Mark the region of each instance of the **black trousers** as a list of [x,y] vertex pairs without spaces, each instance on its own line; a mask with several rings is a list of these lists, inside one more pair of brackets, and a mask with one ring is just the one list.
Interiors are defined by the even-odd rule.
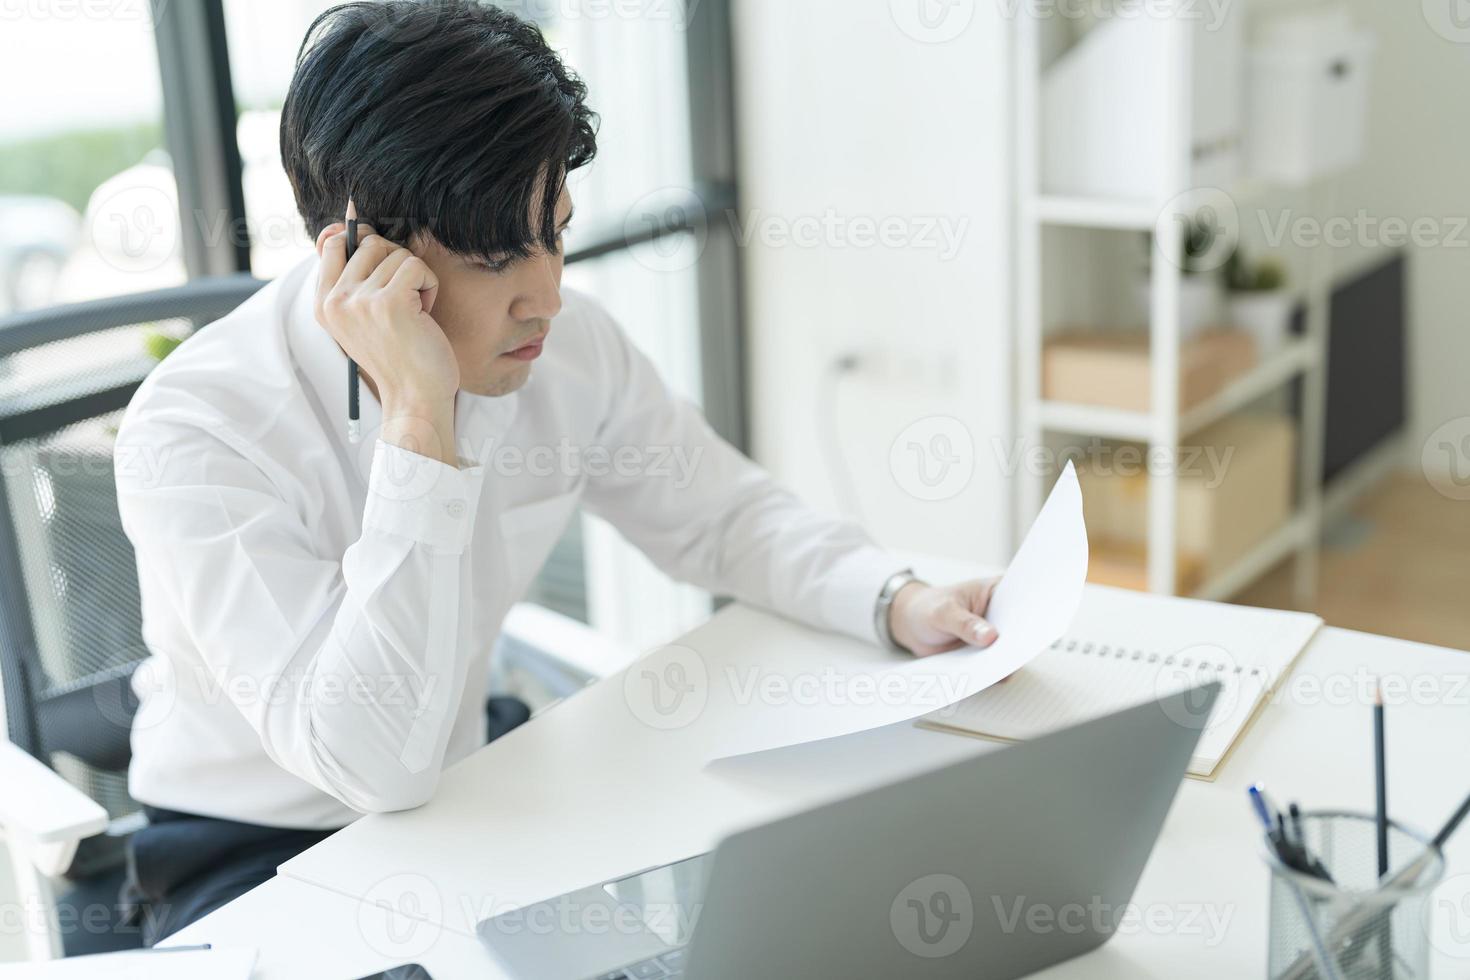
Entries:
[[[128,840],[128,875],[121,898],[142,930],[144,945],[152,945],[275,876],[277,867],[336,831],[276,828],[144,806],[149,823]],[[530,710],[515,698],[492,698],[487,706],[488,736],[491,741],[528,719]]]
[[141,927],[143,943],[149,947],[274,876],[279,865],[334,833],[330,830],[302,830],[275,828],[144,806],[149,824],[132,835],[128,847],[128,873],[122,900]]

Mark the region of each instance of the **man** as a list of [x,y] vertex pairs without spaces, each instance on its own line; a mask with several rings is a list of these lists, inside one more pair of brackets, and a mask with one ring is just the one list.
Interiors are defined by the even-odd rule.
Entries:
[[[282,113],[282,156],[318,254],[179,347],[149,378],[130,407],[118,437],[118,492],[123,522],[137,552],[150,658],[134,681],[142,702],[134,728],[130,790],[148,809],[151,825],[134,836],[131,892],[146,908],[149,941],[168,934],[274,874],[275,866],[363,813],[418,807],[433,795],[441,770],[485,743],[487,658],[507,609],[522,596],[578,505],[607,519],[671,575],[810,623],[923,655],[993,640],[986,582],[939,589],[916,581],[853,525],[811,512],[716,436],[693,407],[670,396],[645,358],[592,299],[561,289],[561,234],[573,212],[565,176],[594,157],[596,136],[584,86],[565,69],[534,27],[472,0],[347,5],[325,13],[308,33]],[[690,483],[622,466],[525,468],[507,476],[486,462],[498,454],[569,446],[581,451],[678,446],[696,463]],[[348,356],[361,367],[363,442],[352,444],[346,430]],[[344,218],[362,215],[358,251],[347,259]]]

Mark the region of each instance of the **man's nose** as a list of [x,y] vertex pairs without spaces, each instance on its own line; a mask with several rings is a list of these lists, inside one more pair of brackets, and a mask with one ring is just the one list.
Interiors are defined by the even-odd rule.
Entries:
[[517,320],[553,319],[561,310],[559,262],[551,257],[545,256],[526,263],[524,280],[521,284],[520,294],[512,308],[512,314]]

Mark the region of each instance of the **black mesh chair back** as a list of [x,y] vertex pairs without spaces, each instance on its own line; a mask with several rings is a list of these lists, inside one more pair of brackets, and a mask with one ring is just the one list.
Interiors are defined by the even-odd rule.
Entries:
[[126,792],[129,726],[136,704],[128,683],[134,669],[147,655],[141,638],[137,575],[133,552],[120,527],[113,473],[113,442],[122,411],[144,377],[176,340],[231,311],[265,283],[246,275],[198,280],[183,287],[14,315],[0,319],[0,672],[9,738],[103,805],[116,821],[138,809]]

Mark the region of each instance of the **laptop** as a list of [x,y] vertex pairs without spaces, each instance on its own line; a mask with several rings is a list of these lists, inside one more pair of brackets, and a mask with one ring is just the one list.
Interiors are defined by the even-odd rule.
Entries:
[[755,976],[1013,979],[1087,952],[1109,940],[1125,911],[1221,687],[1214,682],[1017,745],[976,755],[734,834],[708,854],[584,889],[479,922],[476,933],[512,977],[542,980],[746,980]]

